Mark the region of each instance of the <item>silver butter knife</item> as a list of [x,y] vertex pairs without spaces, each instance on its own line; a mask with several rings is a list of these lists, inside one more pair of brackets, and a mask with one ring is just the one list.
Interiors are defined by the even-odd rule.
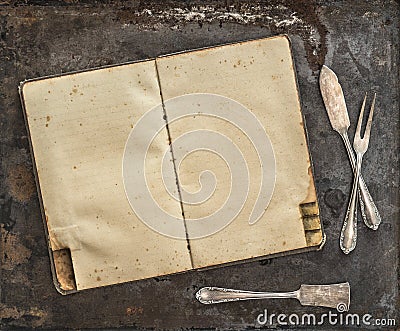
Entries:
[[[354,174],[356,170],[356,159],[349,140],[348,133],[348,129],[350,125],[346,104],[341,86],[335,73],[330,69],[324,65],[321,70],[319,79],[321,92],[328,115],[332,128],[340,134],[344,142]],[[374,230],[377,230],[381,222],[381,218],[378,210],[370,194],[362,175],[360,174],[358,183],[360,208],[363,220],[366,226]]]
[[212,304],[235,301],[259,299],[295,298],[303,305],[308,306],[319,306],[324,307],[335,308],[340,312],[348,311],[350,304],[350,286],[348,282],[344,283],[324,285],[301,285],[300,289],[292,292],[254,292],[215,287],[206,287],[202,288],[195,294],[198,301],[204,304]]

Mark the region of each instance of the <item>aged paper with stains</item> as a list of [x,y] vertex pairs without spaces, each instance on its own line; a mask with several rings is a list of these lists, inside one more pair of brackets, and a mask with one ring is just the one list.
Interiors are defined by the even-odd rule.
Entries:
[[[252,225],[248,222],[252,208],[257,198],[260,179],[260,163],[256,152],[246,137],[248,133],[239,131],[234,124],[199,114],[195,117],[187,118],[169,124],[172,141],[187,131],[203,128],[210,128],[227,136],[242,148],[250,173],[250,189],[244,207],[233,221],[220,232],[204,238],[191,240],[190,244],[194,266],[201,267],[229,262],[307,247],[299,205],[307,196],[310,183],[309,167],[310,163],[300,109],[300,104],[288,38],[282,37],[272,38],[247,42],[163,57],[156,60],[167,115],[174,110],[174,100],[168,100],[184,94],[195,93],[208,93],[220,95],[235,100],[247,108],[258,118],[271,140],[276,161],[276,181],[273,195],[265,213],[259,221]],[[215,155],[207,151],[191,154],[181,166],[182,175],[180,184],[184,187],[198,184],[198,176],[203,166],[219,175],[218,187],[212,197],[202,205],[183,204],[184,212],[187,218],[199,218],[207,215],[223,204],[230,185],[229,171]]]
[[[58,285],[62,291],[78,290],[168,274],[318,246],[322,241],[322,233],[295,77],[289,42],[286,37],[275,37],[166,56],[152,60],[25,82],[21,91],[34,159],[44,217],[47,223],[49,240]],[[137,156],[136,151],[145,149],[149,143],[144,159]]]
[[[127,138],[138,119],[146,112],[161,102],[154,61],[138,63],[28,82],[23,85],[22,90],[31,139],[51,246],[53,250],[70,248],[77,290],[156,276],[191,269],[190,257],[184,241],[163,236],[149,228],[138,219],[127,201],[122,178],[122,159]],[[153,143],[149,152],[150,158],[169,148],[167,134],[165,129]],[[159,194],[162,204],[173,213],[180,215],[180,203],[165,194]],[[154,182],[159,182],[154,191],[163,189],[157,161],[148,171]],[[184,227],[182,221],[181,230],[184,237]],[[164,122],[162,112],[159,120]],[[172,165],[169,170],[173,173]]]

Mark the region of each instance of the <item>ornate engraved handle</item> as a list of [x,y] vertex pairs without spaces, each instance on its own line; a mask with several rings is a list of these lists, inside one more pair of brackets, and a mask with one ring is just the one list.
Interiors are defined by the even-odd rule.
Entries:
[[356,246],[357,234],[357,205],[358,185],[359,181],[362,158],[362,154],[357,154],[357,160],[354,180],[351,194],[350,203],[348,207],[346,215],[341,233],[340,240],[340,246],[343,252],[346,254],[350,253]]
[[[361,212],[363,220],[366,226],[374,230],[377,230],[381,221],[381,217],[377,208],[370,193],[364,180],[361,173],[360,174],[358,186],[359,188],[359,199]],[[344,142],[353,171],[355,173],[356,163],[356,159],[349,140],[347,133],[340,133]]]
[[214,287],[204,287],[197,292],[196,295],[197,300],[204,304],[211,304],[243,300],[259,299],[274,298],[298,298],[298,291],[282,293],[266,292],[256,292],[237,290],[224,288]]

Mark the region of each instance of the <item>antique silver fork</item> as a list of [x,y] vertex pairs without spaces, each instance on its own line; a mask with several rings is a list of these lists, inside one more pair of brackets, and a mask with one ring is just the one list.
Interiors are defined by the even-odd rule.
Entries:
[[372,103],[365,131],[363,138],[361,138],[361,129],[367,94],[365,95],[361,109],[354,138],[353,145],[356,155],[356,167],[354,175],[353,185],[349,204],[340,237],[340,246],[343,252],[346,254],[350,253],[356,246],[357,234],[357,202],[358,186],[360,175],[363,156],[368,148],[369,141],[376,96],[376,92],[375,94]]

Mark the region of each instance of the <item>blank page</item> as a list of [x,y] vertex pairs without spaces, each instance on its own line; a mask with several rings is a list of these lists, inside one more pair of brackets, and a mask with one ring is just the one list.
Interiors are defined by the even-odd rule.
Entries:
[[[188,200],[182,202],[189,238],[194,267],[202,267],[268,255],[307,247],[306,239],[299,205],[306,199],[309,189],[313,190],[309,159],[289,41],[286,37],[276,37],[167,56],[156,59],[162,93],[165,105],[173,147],[179,175],[180,189]],[[252,211],[261,197],[262,216],[255,221]],[[211,130],[214,135],[214,144],[210,143],[201,132],[195,130]],[[262,179],[266,179],[264,188],[260,189]],[[226,226],[215,233],[215,228]],[[246,167],[241,164],[241,154]]]
[[[143,114],[155,107],[159,114],[148,128],[151,132],[165,125],[154,61],[147,61],[27,82],[23,86],[22,91],[41,192],[42,199],[52,250],[70,248],[77,290],[156,276],[191,269],[191,263],[186,241],[163,236],[145,225],[136,215],[128,201],[123,182],[123,165],[124,149],[131,131]],[[181,221],[175,225],[175,230],[185,237],[184,225],[182,221],[180,203],[166,193],[160,173],[161,163],[160,152],[169,151],[167,132],[165,126],[153,141],[147,153],[146,174],[149,187],[161,206]],[[175,177],[171,161],[165,170],[167,176]],[[136,197],[140,204],[145,206],[150,202],[142,198],[139,193]],[[148,142],[138,141],[138,147]]]

